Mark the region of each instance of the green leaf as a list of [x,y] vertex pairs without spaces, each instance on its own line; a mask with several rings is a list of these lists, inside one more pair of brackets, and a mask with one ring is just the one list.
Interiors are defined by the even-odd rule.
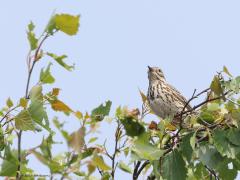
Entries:
[[193,150],[195,150],[196,140],[196,131],[191,138],[190,136],[190,144]]
[[80,155],[82,160],[90,156],[94,153],[95,148],[87,148],[89,149],[85,149],[84,152],[83,151]]
[[[29,177],[27,178],[23,178],[21,179],[28,180],[34,180],[33,175],[34,177],[34,170],[31,169],[27,167],[27,164],[22,164],[21,169],[21,174],[28,174]],[[46,180],[44,179],[39,179],[39,178],[36,180]]]
[[64,170],[64,165],[62,163],[63,159],[59,160],[52,160],[50,161],[48,166],[49,166],[51,172],[54,173],[62,173]]
[[93,143],[94,142],[99,138],[95,137],[93,137],[89,139],[88,143]]
[[210,169],[214,169],[218,167],[221,162],[223,162],[224,159],[218,151],[212,146],[204,145],[205,146],[201,146],[198,151],[198,155],[200,160],[203,164],[208,166]]
[[22,110],[15,118],[15,124],[16,128],[22,130],[27,131],[25,130],[30,130],[34,131],[35,129],[35,127],[32,119],[30,113],[26,110]]
[[165,151],[160,149],[156,146],[153,145],[149,143],[149,141],[147,137],[148,136],[144,134],[141,136],[134,142],[132,150],[134,154],[136,154],[140,159],[144,159],[152,161],[154,160],[158,160],[164,153]]
[[111,180],[111,174],[108,172],[104,172],[102,176],[101,180]]
[[204,122],[211,123],[212,123],[216,120],[215,119],[211,113],[207,111],[202,111],[204,112],[201,112],[199,117],[197,118],[197,122],[201,124]]
[[227,135],[226,135],[229,141],[233,144],[237,146],[240,146],[240,133],[239,129],[233,128],[231,128],[227,133]]
[[15,176],[16,174],[17,169],[18,165],[18,162],[15,155],[16,154],[16,150],[12,149],[11,150],[9,146],[6,146],[5,150],[4,159],[2,163],[1,164],[0,176]]
[[60,65],[66,69],[66,70],[71,71],[74,69],[74,65],[67,65],[64,61],[65,57],[66,58],[68,57],[66,55],[58,56],[52,53],[47,52],[47,55],[51,57]]
[[194,133],[190,133],[188,134],[184,137],[183,137],[181,145],[180,143],[180,148],[183,155],[187,160],[190,163],[192,159],[193,150],[192,146],[194,145],[194,149],[195,147],[195,141],[193,144],[193,141],[191,146],[190,140],[191,140],[193,136],[195,140],[195,135]]
[[228,83],[229,82],[225,82],[227,83],[225,84],[227,88],[228,88],[236,93],[239,93],[240,89],[240,76],[235,77],[237,78],[231,79],[232,80]]
[[9,109],[10,108],[13,106],[13,103],[11,99],[9,98],[11,97],[9,97],[6,102],[6,103]]
[[220,179],[235,180],[237,176],[238,172],[237,169],[233,168],[230,168],[229,165],[229,161],[226,157],[223,162],[220,162],[222,163],[218,166],[217,171],[219,174]]
[[214,78],[210,86],[211,90],[218,96],[220,96],[222,93],[223,92],[219,78],[216,76],[214,76]]
[[33,101],[32,101],[28,109],[29,112],[33,120],[38,124],[44,128],[49,131],[51,131],[49,127],[49,122],[47,114],[43,106],[43,103],[41,101],[35,100]]
[[175,149],[170,154],[166,155],[167,156],[163,158],[162,171],[162,175],[164,179],[173,180],[185,180],[187,176],[187,170],[185,166],[185,163],[183,159],[181,154]]
[[104,161],[102,157],[95,154],[92,160],[93,164],[99,168],[100,170],[105,171],[111,170],[111,169]]
[[74,154],[70,156],[70,161],[69,159],[68,165],[70,165],[77,162],[79,156],[76,154]]
[[118,165],[119,168],[123,171],[131,174],[132,173],[132,169],[126,164],[122,161],[120,161]]
[[50,19],[45,29],[45,32],[48,34],[53,35],[56,30],[57,30],[55,20],[55,15],[53,15]]
[[28,25],[28,31],[33,31],[35,27],[34,23],[31,21]]
[[[159,160],[155,160],[151,162],[152,168],[153,166],[153,171],[152,175],[158,180],[162,179],[160,172],[160,170],[162,167],[160,167],[160,166]],[[162,166],[162,163],[161,165]]]
[[144,126],[139,123],[138,121],[131,117],[126,117],[122,119],[120,119],[122,124],[123,124],[125,130],[127,135],[132,137],[137,136],[139,136],[145,132],[145,130]]
[[45,83],[51,84],[55,82],[55,79],[52,75],[50,71],[50,66],[53,64],[51,63],[50,62],[45,71],[43,70],[45,69],[41,69],[40,78],[40,82]]
[[49,158],[47,159],[52,159],[52,155],[51,151],[53,142],[54,144],[51,133],[47,138],[43,138],[42,142],[40,146],[41,152],[43,153],[44,157]]
[[21,107],[26,108],[28,103],[28,100],[25,98],[21,98],[19,104]]
[[207,106],[207,110],[210,111],[215,111],[219,110],[219,104],[217,103],[208,103]]
[[[229,158],[235,158],[238,153],[240,152],[240,148],[237,146],[231,143],[230,142],[227,135],[227,131],[219,130],[218,129],[214,131],[213,136],[214,144],[219,153],[223,156],[227,156]],[[233,138],[232,136],[232,140],[235,140],[234,136]]]
[[34,32],[33,31],[35,27],[35,26],[32,21],[28,24],[28,30],[27,35],[31,50],[35,50],[38,46],[38,39],[36,37]]
[[0,176],[10,176],[8,177],[14,176],[16,175],[17,169],[18,166],[16,161],[12,161],[4,160],[2,163],[1,167]]
[[225,65],[223,68],[223,72],[224,72],[231,77],[233,76],[231,74]]
[[101,121],[103,120],[105,116],[109,115],[109,113],[111,108],[112,102],[110,101],[106,101],[105,105],[102,104],[96,108],[92,110],[91,115],[92,120],[95,121]]
[[31,88],[29,95],[30,93],[30,97],[31,101],[33,101],[37,100],[42,101],[43,97],[42,90],[42,86],[40,85],[36,85],[32,87],[32,90]]
[[196,180],[200,179],[198,180],[202,179],[206,179],[204,178],[206,177],[210,174],[209,173],[205,167],[202,163],[198,163],[195,168],[194,171],[194,176],[196,179]]
[[58,29],[63,32],[69,35],[76,35],[78,31],[79,25],[79,17],[81,16],[78,16],[80,15],[74,16],[67,14],[59,14],[55,15],[55,21],[57,29]]
[[35,50],[38,46],[38,40],[35,36],[35,33],[31,31],[27,32],[27,35],[31,50]]

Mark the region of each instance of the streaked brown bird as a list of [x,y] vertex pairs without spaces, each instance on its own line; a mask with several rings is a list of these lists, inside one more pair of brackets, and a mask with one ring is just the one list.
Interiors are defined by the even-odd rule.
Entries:
[[[149,102],[150,107],[155,114],[160,117],[164,119],[168,117],[172,117],[178,113],[180,113],[183,109],[187,102],[187,101],[182,94],[167,82],[163,73],[161,69],[157,67],[152,67],[148,66],[148,74],[149,84],[147,97]],[[191,110],[191,105],[187,105],[184,110]],[[179,123],[174,120],[174,124]]]

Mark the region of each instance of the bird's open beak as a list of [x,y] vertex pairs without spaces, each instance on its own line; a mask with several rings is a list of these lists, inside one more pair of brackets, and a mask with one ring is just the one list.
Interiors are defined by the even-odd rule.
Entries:
[[148,67],[149,71],[152,71],[152,69],[149,65]]

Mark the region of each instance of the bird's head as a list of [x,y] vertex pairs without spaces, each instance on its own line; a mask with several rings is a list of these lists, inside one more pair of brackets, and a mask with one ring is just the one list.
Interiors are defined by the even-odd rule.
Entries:
[[161,80],[161,81],[165,81],[165,77],[161,69],[157,67],[152,67],[148,66],[148,78],[150,82]]

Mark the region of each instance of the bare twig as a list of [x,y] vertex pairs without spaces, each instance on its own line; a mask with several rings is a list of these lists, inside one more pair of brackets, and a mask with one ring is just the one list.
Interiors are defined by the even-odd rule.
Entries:
[[176,115],[176,117],[178,117],[187,113],[192,112],[198,108],[210,102],[221,99],[227,95],[227,94],[231,92],[232,91],[228,91],[224,93],[223,94],[223,95],[210,99],[208,99],[202,102],[197,105],[196,105],[190,110],[188,110]]
[[3,120],[8,117],[9,114],[13,111],[19,107],[20,106],[16,106],[11,109],[1,118],[0,122],[1,124]]
[[[137,180],[137,179],[139,175],[139,171],[138,170],[141,164],[141,161],[137,161],[137,162],[134,168],[133,176],[133,180]],[[140,171],[140,173],[141,173],[141,172]]]
[[14,120],[14,118],[10,118],[12,119],[9,119],[5,122],[3,123],[2,127],[3,127]]
[[106,139],[103,145],[105,152],[106,155],[112,160],[113,159],[112,154],[111,156],[106,147]]
[[[139,176],[145,167],[150,163],[149,160],[147,160],[141,165],[141,162],[139,160],[136,166],[135,167],[133,175],[133,180],[137,180]],[[141,166],[140,168],[140,164]]]
[[205,168],[209,171],[210,175],[210,176],[214,176],[215,180],[219,180],[219,178],[214,170],[210,169],[209,167],[205,165]]

